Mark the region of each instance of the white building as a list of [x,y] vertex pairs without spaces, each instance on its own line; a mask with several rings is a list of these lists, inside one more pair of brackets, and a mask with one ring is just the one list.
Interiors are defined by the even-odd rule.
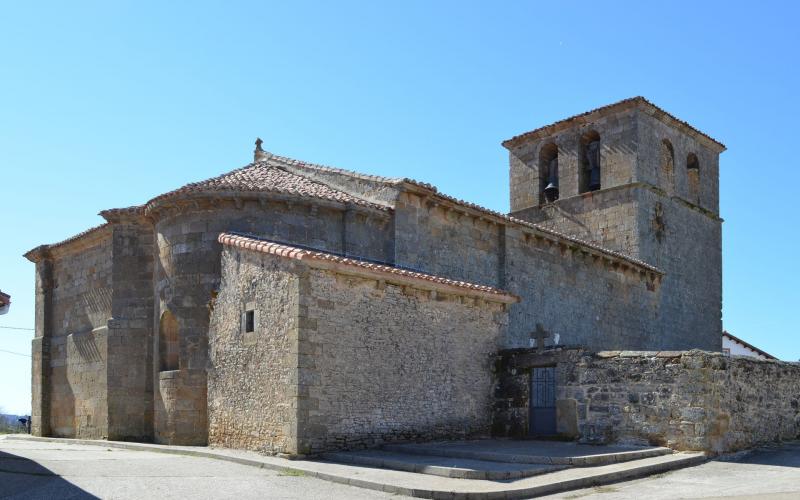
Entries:
[[754,357],[760,359],[777,359],[777,358],[754,346],[745,341],[738,338],[726,331],[723,331],[722,336],[722,352],[728,355],[739,356],[745,356]]

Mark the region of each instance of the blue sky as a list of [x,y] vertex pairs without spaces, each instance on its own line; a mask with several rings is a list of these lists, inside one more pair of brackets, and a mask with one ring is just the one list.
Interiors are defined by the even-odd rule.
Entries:
[[[639,94],[725,143],[730,149],[721,156],[721,212],[724,219],[724,326],[734,334],[783,359],[800,359],[800,344],[795,309],[800,302],[797,284],[798,225],[796,217],[800,172],[795,125],[800,107],[800,31],[795,27],[800,11],[797,2],[393,2],[34,2],[0,1],[0,198],[3,213],[0,246],[0,289],[13,295],[12,312],[0,317],[0,326],[33,327],[33,266],[20,256],[38,244],[57,241],[101,222],[98,210],[138,204],[164,191],[245,165],[252,158],[253,140],[261,135],[265,148],[279,154],[381,175],[411,177],[435,184],[444,192],[501,211],[508,211],[508,169],[502,140],[552,121]],[[0,407],[19,413],[30,411],[30,359],[0,351]],[[0,329],[0,349],[29,354],[32,331]]]

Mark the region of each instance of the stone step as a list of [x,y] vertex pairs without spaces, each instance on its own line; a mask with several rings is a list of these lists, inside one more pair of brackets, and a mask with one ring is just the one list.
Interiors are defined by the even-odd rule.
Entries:
[[605,446],[582,445],[571,443],[536,441],[479,440],[481,441],[463,441],[428,443],[387,444],[380,448],[384,450],[401,453],[507,463],[559,465],[582,467],[604,465],[672,454],[673,450],[663,447]]
[[513,480],[565,469],[568,465],[509,463],[461,458],[443,457],[431,455],[419,455],[383,450],[365,450],[361,451],[335,452],[323,454],[322,458],[332,462],[426,474],[444,477],[460,479],[498,480]]

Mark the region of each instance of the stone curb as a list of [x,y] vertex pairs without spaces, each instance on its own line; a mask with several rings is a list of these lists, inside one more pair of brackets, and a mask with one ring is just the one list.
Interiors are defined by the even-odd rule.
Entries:
[[[501,499],[509,500],[535,497],[638,478],[700,464],[706,461],[705,454],[700,453],[683,455],[677,454],[659,458],[673,458],[664,462],[649,464],[611,472],[591,473],[592,469],[581,469],[587,471],[586,476],[521,488],[509,488],[490,491],[478,491],[436,490],[407,487],[313,470],[301,465],[290,466],[207,451],[193,450],[149,444],[81,439],[13,436],[6,436],[5,440],[34,441],[107,447],[138,451],[148,451],[167,454],[199,457],[219,460],[266,469],[291,472],[332,482],[357,487],[418,498],[458,500],[484,499],[488,500]],[[511,487],[511,483],[492,483],[498,486],[507,485]]]
[[462,450],[450,448],[441,448],[429,446],[418,446],[403,444],[381,446],[382,450],[400,453],[457,458],[497,462],[523,464],[539,464],[560,465],[580,467],[586,467],[619,463],[646,458],[674,454],[672,449],[662,447],[640,450],[623,451],[593,455],[581,455],[560,457],[542,456],[496,452]]

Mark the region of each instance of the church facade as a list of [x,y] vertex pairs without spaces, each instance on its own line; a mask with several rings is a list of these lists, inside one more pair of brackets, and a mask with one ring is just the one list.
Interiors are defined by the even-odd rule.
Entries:
[[142,205],[100,212],[106,223],[59,243],[39,246],[25,255],[36,264],[36,334],[33,344],[33,431],[35,435],[140,440],[174,444],[218,445],[274,453],[303,454],[403,440],[502,434],[497,415],[498,352],[564,346],[596,351],[721,351],[721,223],[718,194],[719,156],[725,146],[639,96],[575,116],[504,141],[510,160],[510,213],[502,214],[447,196],[430,185],[407,179],[383,178],[292,160],[263,151],[258,140],[253,164],[161,195]]

